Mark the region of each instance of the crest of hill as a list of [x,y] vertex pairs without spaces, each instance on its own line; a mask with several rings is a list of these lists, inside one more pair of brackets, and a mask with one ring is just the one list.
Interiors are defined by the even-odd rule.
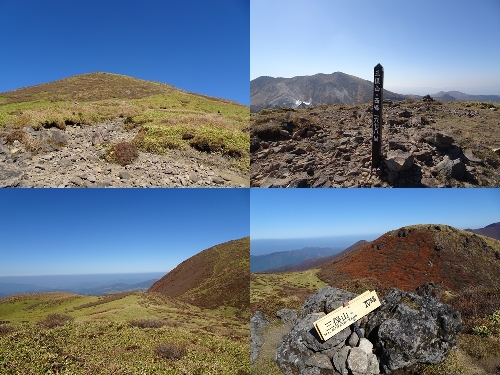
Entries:
[[429,282],[443,282],[446,289],[458,291],[471,285],[481,285],[485,287],[497,287],[500,276],[500,241],[444,225],[429,224],[409,226],[388,232],[372,242],[367,243],[328,263],[322,265],[318,274],[320,279],[332,285],[339,285],[350,280],[373,277],[386,287],[396,287],[403,290],[412,291],[419,286]]
[[493,223],[486,226],[482,228],[476,229],[466,229],[466,230],[474,233],[479,234],[499,240],[500,240],[500,222],[496,222],[498,223]]
[[250,241],[249,236],[241,239],[231,241],[217,245],[203,251],[184,261],[154,284],[148,291],[162,294],[166,296],[175,297],[183,301],[202,308],[215,309],[222,307],[233,307],[243,311],[248,311],[249,306],[250,266]]
[[[107,99],[139,99],[149,97],[155,95],[167,94],[175,92],[186,92],[171,85],[163,83],[139,79],[124,75],[102,72],[95,72],[77,75],[47,83],[21,88],[8,92],[0,93],[2,100],[2,104],[16,103],[34,101],[49,101],[53,102],[64,101],[95,101]],[[204,98],[236,104],[232,101],[198,94],[190,93]]]
[[[289,78],[258,77],[250,82],[250,94],[251,102],[250,111],[255,113],[267,108],[289,107],[293,108],[297,106],[297,101],[306,102],[313,106],[321,104],[325,104],[329,105],[338,103],[345,104],[355,104],[368,102],[373,99],[373,83],[367,80],[340,72],[336,72],[331,74],[325,74],[321,73],[310,76],[300,76]],[[399,94],[384,90],[384,99],[403,100],[409,96]]]

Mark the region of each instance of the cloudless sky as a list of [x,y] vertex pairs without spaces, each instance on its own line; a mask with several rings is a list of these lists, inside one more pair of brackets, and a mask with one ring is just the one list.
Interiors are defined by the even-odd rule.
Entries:
[[250,225],[251,239],[271,239],[374,234],[381,235],[388,231],[412,224],[445,224],[461,229],[475,229],[500,221],[500,189],[455,189],[250,189]]
[[500,0],[438,0],[403,1],[399,0],[312,0],[307,2],[295,0],[252,0],[250,6],[251,19],[250,24],[250,78],[254,79],[260,76],[287,77],[331,73],[338,71],[373,81],[373,67],[380,62],[384,68],[386,89],[403,94],[432,94],[442,89],[447,90],[457,89],[470,94],[500,94],[500,47],[497,39],[500,34]]
[[232,100],[249,105],[249,0],[188,0],[180,1],[158,0],[0,0],[0,39],[1,51],[0,92],[47,82],[79,74],[98,71],[128,75],[137,78],[167,83],[188,91]]
[[53,189],[39,189],[33,190],[18,189],[0,191],[0,231],[1,235],[0,262],[0,276],[8,276],[127,273],[169,271],[182,261],[210,247],[227,241],[249,236],[249,189],[71,189],[67,190]]

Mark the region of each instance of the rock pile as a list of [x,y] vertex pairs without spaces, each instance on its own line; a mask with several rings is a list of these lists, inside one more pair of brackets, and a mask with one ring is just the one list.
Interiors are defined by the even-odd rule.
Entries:
[[296,374],[309,375],[338,374],[347,375],[388,373],[421,363],[438,363],[444,360],[450,349],[456,345],[457,336],[461,329],[461,318],[459,312],[428,295],[421,296],[394,289],[381,301],[381,307],[359,320],[363,337],[359,338],[352,327],[347,327],[326,341],[322,341],[318,336],[312,323],[357,295],[352,293],[331,287],[325,287],[307,299],[294,322],[290,332],[283,337],[275,355],[275,360],[283,373],[289,375]]
[[[423,186],[434,187],[457,186],[500,186],[500,159],[493,149],[485,146],[486,142],[478,138],[475,143],[455,134],[453,124],[445,131],[434,128],[432,123],[453,116],[458,122],[462,116],[483,123],[487,120],[477,111],[466,109],[453,109],[423,101],[412,106],[389,102],[384,108],[383,147],[383,162],[379,169],[371,169],[371,131],[372,111],[369,105],[337,109],[330,107],[311,110],[289,111],[287,115],[278,111],[272,114],[253,115],[251,129],[251,185],[255,187],[413,187]],[[457,134],[464,134],[461,129]]]
[[[135,133],[123,129],[123,120],[119,119],[91,126],[69,125],[64,131],[56,128],[35,130],[29,127],[11,132],[0,132],[0,187],[154,187],[158,186],[171,187],[240,187],[249,186],[249,178],[228,168],[229,162],[225,158],[191,150],[172,150],[166,155],[158,155],[141,152],[135,161],[123,167],[104,160],[105,144],[115,144],[129,141],[134,138]],[[20,138],[8,142],[9,138]]]

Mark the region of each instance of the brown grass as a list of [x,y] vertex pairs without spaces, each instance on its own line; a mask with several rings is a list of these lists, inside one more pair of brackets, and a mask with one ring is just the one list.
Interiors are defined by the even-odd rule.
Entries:
[[130,164],[138,157],[138,152],[137,148],[133,143],[127,142],[121,142],[110,147],[106,156],[106,159],[115,163],[119,164],[123,166]]
[[140,328],[160,328],[166,325],[166,322],[162,320],[158,319],[150,318],[143,318],[145,319],[140,319],[132,320],[128,323],[132,326],[134,326]]
[[68,315],[64,314],[60,314],[54,313],[56,314],[49,314],[47,317],[37,323],[47,328],[53,328],[59,326],[61,326],[73,320],[74,318]]
[[183,262],[157,282],[148,291],[157,292],[170,297],[177,297],[181,300],[199,307],[214,309],[223,306],[231,306],[237,308],[243,312],[248,313],[249,303],[249,285],[250,281],[249,264],[249,237],[227,242],[205,250]]
[[161,343],[156,346],[155,350],[155,354],[160,357],[164,359],[171,360],[177,360],[183,358],[187,354],[187,350],[185,345],[176,344],[170,343]]

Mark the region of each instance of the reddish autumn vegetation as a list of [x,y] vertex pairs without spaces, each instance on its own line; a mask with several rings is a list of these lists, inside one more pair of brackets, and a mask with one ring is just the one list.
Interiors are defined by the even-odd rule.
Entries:
[[213,309],[221,307],[235,307],[242,313],[249,313],[249,296],[250,274],[249,270],[250,256],[250,244],[249,237],[240,239],[227,242],[205,250],[184,261],[152,286],[148,291],[160,293],[167,296],[176,297],[183,301],[200,307]]
[[420,285],[430,282],[443,282],[445,288],[449,290],[460,290],[471,285],[494,286],[498,284],[498,278],[500,274],[500,242],[492,239],[467,232],[443,225],[417,225],[389,232],[379,238],[356,249],[322,266],[318,276],[324,281],[332,285],[340,285],[352,279],[375,278],[384,287],[396,287],[403,290],[412,291]]

